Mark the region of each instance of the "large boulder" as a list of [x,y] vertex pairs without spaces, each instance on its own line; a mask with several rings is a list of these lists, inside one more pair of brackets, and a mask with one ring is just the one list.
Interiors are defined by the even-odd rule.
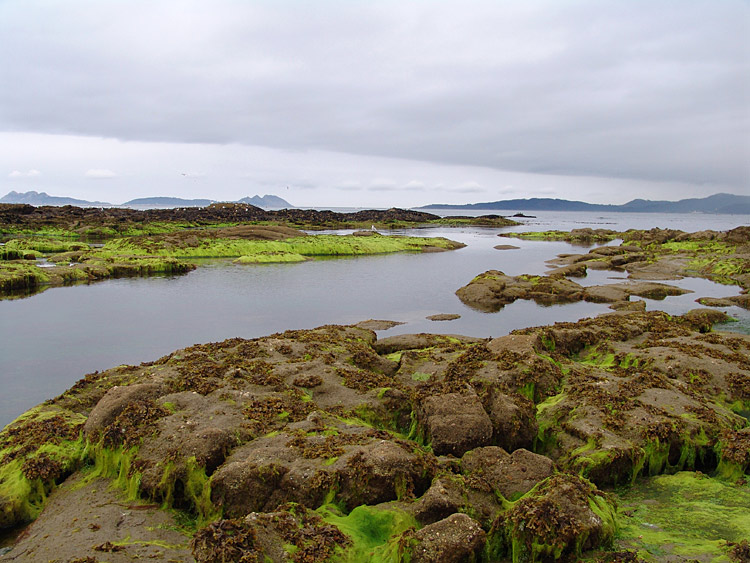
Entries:
[[414,563],[460,563],[474,561],[483,548],[486,541],[486,535],[478,523],[465,514],[457,513],[435,523],[428,525],[414,533],[411,539],[410,560]]
[[481,478],[496,492],[500,494],[506,499],[513,501],[521,497],[539,483],[553,474],[554,470],[554,464],[549,458],[536,454],[524,449],[519,449],[510,454],[498,447],[491,446],[477,449],[465,454],[461,461],[461,468],[465,474]]
[[450,393],[428,397],[420,405],[420,421],[431,443],[433,450],[436,455],[448,454],[460,457],[466,452],[477,447],[488,445],[492,442],[493,429],[492,422],[484,409],[480,400],[476,394]]
[[589,482],[579,477],[566,474],[558,474],[550,478],[531,493],[518,501],[510,510],[499,517],[505,524],[505,530],[511,547],[513,560],[576,561],[585,550],[608,546],[613,541],[616,525],[615,509],[601,492]]

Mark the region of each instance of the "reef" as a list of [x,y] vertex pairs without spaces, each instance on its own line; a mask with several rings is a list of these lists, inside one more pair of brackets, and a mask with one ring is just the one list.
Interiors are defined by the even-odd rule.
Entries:
[[709,230],[691,233],[669,229],[631,230],[620,232],[603,229],[575,229],[569,232],[556,231],[521,233],[503,233],[498,236],[537,240],[562,240],[581,245],[593,245],[619,240],[620,244],[596,246],[586,253],[562,254],[550,263],[560,268],[557,272],[567,275],[566,271],[585,272],[585,268],[626,272],[629,278],[635,280],[660,280],[679,279],[683,277],[700,277],[721,283],[741,286],[741,295],[724,300],[704,299],[706,305],[723,306],[729,304],[746,308],[750,307],[748,292],[750,288],[750,226],[742,226],[725,232]]
[[[237,338],[189,347],[152,362],[89,374],[63,394],[27,412],[0,432],[0,526],[7,529],[32,522],[0,560],[121,562],[139,558],[204,562],[429,561],[615,561],[741,558],[750,525],[740,506],[748,496],[747,476],[750,469],[750,337],[712,331],[713,324],[726,316],[713,310],[696,310],[677,318],[658,312],[614,312],[593,319],[520,330],[496,339],[426,334],[379,337],[369,327],[389,326],[385,321],[284,332],[250,340]],[[705,495],[682,497],[680,530],[669,529],[669,497],[705,487]],[[697,520],[739,515],[730,525],[702,526],[700,542],[684,532],[692,526],[694,500]]]
[[672,285],[653,282],[634,281],[584,287],[564,276],[585,276],[585,267],[577,264],[575,268],[559,268],[550,275],[540,276],[527,275],[509,276],[500,271],[490,270],[474,278],[470,283],[455,292],[463,303],[475,309],[486,312],[496,312],[518,299],[532,300],[541,305],[561,304],[582,301],[611,304],[611,308],[619,310],[639,306],[637,302],[629,302],[632,295],[656,299],[663,299],[669,296],[686,294],[691,292]]
[[267,225],[241,225],[229,227],[199,228],[158,234],[136,235],[108,240],[106,244],[93,246],[85,242],[35,236],[10,239],[0,247],[0,297],[25,296],[49,287],[81,283],[89,283],[105,279],[132,276],[174,275],[186,273],[197,267],[191,260],[202,258],[233,258],[237,264],[256,264],[306,261],[317,257],[346,256],[400,252],[430,252],[458,249],[465,245],[439,237],[386,236],[372,231],[358,231],[350,235],[311,235],[290,227]]

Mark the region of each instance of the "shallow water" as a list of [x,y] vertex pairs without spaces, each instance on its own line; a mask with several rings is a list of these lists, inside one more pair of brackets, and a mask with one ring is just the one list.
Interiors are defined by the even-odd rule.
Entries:
[[[543,307],[527,301],[517,301],[497,313],[481,313],[464,306],[455,295],[456,290],[487,269],[498,269],[510,275],[545,273],[546,261],[563,252],[586,252],[589,247],[578,247],[562,242],[527,241],[497,237],[503,229],[461,228],[430,228],[405,233],[420,236],[443,236],[466,243],[468,247],[449,253],[401,254],[322,260],[293,264],[239,266],[227,261],[206,261],[199,269],[183,276],[112,280],[90,285],[54,288],[25,299],[0,301],[0,427],[27,409],[64,391],[87,373],[119,365],[150,361],[188,345],[237,337],[253,338],[289,329],[310,328],[329,323],[346,324],[372,318],[405,322],[381,335],[420,332],[452,333],[494,338],[517,328],[576,320],[610,311],[605,304],[580,303]],[[698,306],[693,300],[699,297],[736,295],[739,288],[693,279],[673,282],[696,292],[660,302],[647,301],[647,308],[678,314]],[[539,216],[542,224],[525,225],[526,230],[595,226],[608,218],[575,214],[555,220]],[[688,215],[683,228],[670,216],[668,227],[694,231],[706,228],[725,229],[750,222],[747,216],[704,216],[702,227],[688,227],[694,219]],[[591,272],[590,278],[576,279],[580,283],[607,283],[614,272]],[[462,318],[446,322],[430,322],[424,317],[440,313],[458,313]],[[749,312],[733,307],[725,310],[741,319],[740,327],[750,325]],[[620,213],[620,223],[607,223],[606,228],[621,230],[632,227]],[[521,249],[500,251],[492,248],[499,244],[513,244]],[[661,216],[645,216],[654,225]]]

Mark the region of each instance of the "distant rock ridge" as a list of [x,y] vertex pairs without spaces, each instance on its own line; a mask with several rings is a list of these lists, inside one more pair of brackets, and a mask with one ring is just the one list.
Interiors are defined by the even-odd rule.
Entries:
[[418,209],[467,209],[556,211],[594,211],[648,213],[697,213],[732,214],[750,214],[750,196],[743,196],[723,193],[719,193],[703,198],[686,199],[677,201],[655,201],[640,199],[636,199],[622,205],[593,204],[580,201],[546,198],[515,199],[462,205],[450,204],[433,204],[424,206]]
[[[106,202],[92,201],[60,196],[51,196],[45,192],[30,191],[23,193],[11,191],[0,199],[0,203],[21,204],[27,204],[37,206],[61,206],[70,205],[84,207],[142,207],[159,208],[182,207],[206,207],[218,201],[210,199],[186,199],[175,197],[150,197],[133,199],[118,205]],[[295,208],[289,202],[277,196],[267,194],[263,196],[255,195],[251,197],[246,196],[235,203],[247,203],[265,209],[276,209]]]
[[94,202],[68,197],[51,196],[45,192],[30,191],[23,193],[11,191],[0,199],[0,203],[28,204],[38,206],[45,205],[62,206],[66,205],[83,206],[94,206],[98,207],[107,206],[112,206],[111,203],[95,201]]
[[274,209],[293,208],[294,206],[289,203],[284,199],[274,195],[267,194],[262,196],[263,197],[257,195],[250,197],[245,197],[237,201],[237,203],[247,203],[257,207]]

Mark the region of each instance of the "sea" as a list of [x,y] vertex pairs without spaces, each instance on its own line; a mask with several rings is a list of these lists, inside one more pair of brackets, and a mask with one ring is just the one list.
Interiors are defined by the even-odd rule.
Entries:
[[[425,332],[497,337],[519,328],[576,320],[610,312],[605,304],[579,303],[544,307],[529,301],[518,301],[495,313],[481,313],[461,304],[454,292],[482,272],[495,268],[510,275],[545,273],[548,261],[560,253],[587,252],[589,247],[560,242],[528,241],[498,237],[500,233],[589,227],[615,230],[669,228],[691,232],[709,229],[726,230],[750,223],[750,215],[671,214],[554,212],[524,212],[535,217],[518,218],[520,225],[502,228],[427,228],[383,233],[413,236],[443,236],[466,244],[465,248],[450,252],[419,254],[398,254],[318,260],[294,264],[236,265],[227,260],[204,260],[196,270],[186,275],[116,280],[51,289],[23,299],[0,300],[0,428],[31,407],[63,392],[86,374],[120,365],[151,361],[191,344],[220,341],[232,337],[254,338],[291,329],[305,329],[327,324],[347,324],[369,319],[386,319],[403,323],[378,335]],[[647,310],[663,310],[676,315],[697,307],[696,298],[735,296],[739,288],[694,278],[671,282],[694,292],[662,301],[647,300]],[[750,332],[750,313],[737,307],[722,308],[739,321],[726,326],[731,330]],[[622,281],[623,273],[595,271],[577,282],[587,285]],[[471,215],[498,214],[490,210],[439,210],[440,215]],[[451,321],[430,321],[426,317],[437,314],[455,314],[461,317]],[[519,250],[495,250],[497,244],[514,244]]]

